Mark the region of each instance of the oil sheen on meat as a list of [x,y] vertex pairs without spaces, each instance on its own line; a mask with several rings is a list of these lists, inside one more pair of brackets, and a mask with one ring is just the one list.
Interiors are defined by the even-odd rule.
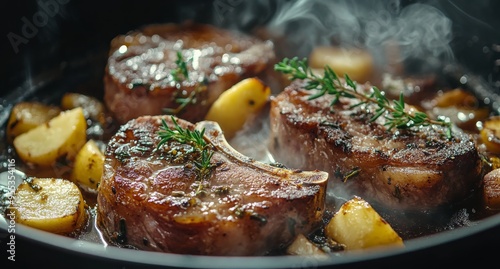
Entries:
[[[187,23],[183,24],[156,24],[147,26],[139,30],[115,37],[111,42],[109,55],[104,78],[104,100],[107,106],[121,124],[139,116],[165,114],[165,109],[179,109],[174,115],[192,122],[203,120],[211,105],[221,93],[244,78],[261,74],[275,57],[272,42],[260,40],[251,36],[226,30],[203,24]],[[186,63],[188,78],[181,73],[175,77],[173,73],[179,71],[178,52],[182,53],[182,62]],[[180,109],[182,99],[189,100],[187,108]]]
[[[129,246],[137,249],[184,254],[233,256],[264,255],[287,246],[297,234],[309,234],[320,227],[324,210],[328,174],[320,171],[293,171],[257,162],[235,151],[226,142],[218,125],[214,122],[202,121],[196,125],[197,130],[205,129],[205,140],[212,144],[214,154],[210,161],[215,167],[205,184],[203,194],[197,194],[198,183],[197,174],[192,158],[194,153],[191,146],[172,141],[157,149],[160,139],[157,134],[163,118],[172,127],[170,116],[144,116],[127,122],[112,138],[107,147],[103,178],[98,191],[97,225],[109,241],[121,246]],[[195,125],[179,119],[179,126],[193,130]]]
[[[411,209],[429,209],[456,202],[468,196],[479,183],[481,170],[480,158],[472,137],[457,128],[453,127],[453,136],[450,140],[445,136],[444,128],[439,126],[428,126],[406,130],[393,129],[389,131],[382,116],[376,122],[369,122],[373,114],[366,111],[374,111],[375,107],[362,105],[352,108],[358,101],[354,99],[341,98],[337,104],[330,106],[334,97],[326,95],[314,100],[308,100],[312,92],[304,89],[304,81],[295,81],[272,100],[270,113],[271,143],[270,150],[277,161],[289,167],[303,169],[318,169],[329,173],[329,191],[335,194],[348,196],[356,194],[371,202],[388,208]],[[358,86],[358,91],[370,91],[370,85]]]

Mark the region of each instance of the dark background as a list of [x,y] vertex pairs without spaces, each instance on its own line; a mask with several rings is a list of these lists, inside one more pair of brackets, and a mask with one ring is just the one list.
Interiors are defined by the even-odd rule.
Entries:
[[[30,78],[63,62],[67,62],[106,50],[109,42],[115,35],[123,33],[149,23],[182,21],[188,19],[204,22],[216,23],[222,27],[230,25],[228,21],[223,21],[228,17],[236,17],[238,28],[249,32],[253,27],[265,24],[274,13],[277,1],[261,1],[256,7],[262,6],[266,9],[246,11],[246,16],[234,16],[234,14],[242,14],[241,8],[243,0],[225,0],[207,1],[203,0],[179,1],[134,1],[128,0],[120,1],[40,0],[38,1],[5,1],[1,5],[0,58],[2,62],[0,66],[0,97]],[[409,0],[395,1],[389,0],[388,2],[398,2],[403,6],[419,2],[429,4],[438,8],[453,21],[453,38],[451,42],[457,61],[485,77],[496,89],[500,88],[493,83],[500,79],[498,63],[494,62],[500,57],[500,48],[495,45],[500,43],[500,1],[488,0],[465,1],[421,1]],[[35,25],[36,33],[26,38],[18,45],[16,50],[9,39],[9,34],[24,38],[23,29],[27,20],[33,24],[39,12],[46,14],[47,21],[41,21],[40,28]],[[48,14],[47,7],[52,5],[57,5],[57,12]]]
[[[206,1],[202,0],[182,1],[116,1],[42,0],[40,4],[35,1],[5,1],[1,3],[0,61],[0,108],[5,109],[6,101],[1,98],[7,97],[11,102],[17,98],[33,98],[38,89],[35,85],[42,85],[42,92],[47,96],[62,87],[50,88],[50,79],[63,76],[70,71],[73,77],[78,70],[98,77],[103,71],[109,41],[115,36],[149,23],[182,21],[190,19],[202,22],[217,22],[218,26],[225,27],[224,17],[232,12],[238,12],[239,0],[226,0]],[[486,81],[489,91],[500,92],[499,76],[500,40],[500,1],[489,0],[464,1],[400,1],[403,6],[418,2],[426,3],[437,7],[453,21],[453,39],[451,43],[457,63],[471,70]],[[491,254],[492,249],[498,253],[500,241],[500,226],[457,242],[441,245],[414,253],[385,259],[383,258],[362,263],[335,267],[339,268],[376,268],[389,267],[406,268],[448,266],[452,263],[464,266],[478,266],[488,263],[499,264],[497,256]],[[16,242],[18,261],[12,269],[24,265],[42,265],[47,268],[62,266],[76,268],[88,268],[92,265],[96,268],[138,268],[138,266],[92,257],[81,256],[77,253],[65,253],[34,242],[28,239],[17,237]],[[271,17],[277,5],[273,1],[260,5],[268,9],[242,17],[236,24],[241,30],[250,31],[256,26],[265,24]],[[47,21],[39,24],[31,37],[24,37],[23,30],[27,21],[33,23],[37,12],[48,12],[40,6],[48,4],[57,5],[57,12],[47,17]],[[26,43],[20,43],[16,50],[9,39],[13,34],[22,37]],[[5,259],[5,246],[2,242],[0,261],[2,269]]]

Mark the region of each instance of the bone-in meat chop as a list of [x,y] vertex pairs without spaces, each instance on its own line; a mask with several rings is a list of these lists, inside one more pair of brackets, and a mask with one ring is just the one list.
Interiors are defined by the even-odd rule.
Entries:
[[[263,255],[287,246],[299,234],[310,234],[321,225],[324,208],[327,178],[327,173],[319,171],[299,171],[280,168],[255,161],[237,152],[227,144],[218,125],[214,122],[202,121],[196,125],[197,130],[205,130],[204,138],[210,146],[213,154],[210,160],[213,168],[206,178],[200,178],[196,163],[200,155],[191,145],[172,140],[159,147],[160,139],[158,135],[163,118],[173,129],[175,125],[169,116],[144,116],[127,122],[111,139],[106,150],[104,173],[98,192],[98,225],[110,241],[122,246],[129,246],[139,249],[174,253],[208,255]],[[178,126],[194,131],[195,125],[178,118]]]
[[274,57],[273,44],[248,35],[203,24],[186,23],[182,24],[156,24],[147,26],[139,30],[115,37],[111,42],[109,55],[104,78],[104,101],[117,120],[122,124],[138,116],[170,113],[192,122],[203,120],[211,105],[223,91],[245,78],[260,75],[269,66]]
[[[305,82],[298,79],[272,100],[270,114],[271,138],[270,150],[277,161],[289,167],[304,169],[318,169],[329,173],[329,190],[347,190],[349,195],[356,194],[369,201],[391,208],[425,209],[455,202],[466,197],[478,185],[480,176],[480,158],[473,140],[469,135],[457,128],[453,128],[453,137],[448,139],[442,126],[425,126],[418,129],[388,130],[384,117],[379,117],[375,122],[370,122],[375,107],[355,106],[359,100],[342,97],[335,105],[331,106],[333,96],[325,95],[317,99],[309,100],[313,92],[304,89]],[[358,85],[358,91],[370,91],[370,85]]]

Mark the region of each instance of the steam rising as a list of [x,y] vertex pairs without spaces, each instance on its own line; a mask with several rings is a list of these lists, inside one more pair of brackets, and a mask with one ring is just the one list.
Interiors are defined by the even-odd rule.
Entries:
[[[297,56],[306,58],[316,45],[336,45],[344,47],[355,47],[369,50],[375,58],[376,63],[380,66],[386,64],[388,48],[397,48],[397,60],[391,53],[391,62],[402,62],[408,59],[419,59],[429,63],[450,61],[454,58],[450,43],[452,39],[452,22],[439,10],[431,5],[416,3],[404,6],[398,0],[382,1],[358,1],[342,0],[332,1],[328,0],[270,1],[244,1],[230,13],[227,22],[235,19],[241,24],[245,14],[267,14],[269,18],[264,26],[271,35],[280,39],[284,38],[287,45],[291,46],[294,50],[286,51],[285,57]],[[275,8],[275,12],[270,15],[262,9],[267,11]],[[246,18],[246,22],[253,21]],[[235,27],[242,28],[242,24]]]
[[[416,3],[403,6],[399,0],[380,1],[368,0],[353,1],[349,0],[305,0],[291,1],[281,0],[273,1],[264,0],[260,1],[228,1],[223,9],[216,9],[215,21],[226,28],[250,30],[255,24],[262,25],[268,37],[280,43],[277,50],[278,57],[308,57],[313,48],[320,45],[330,45],[361,48],[370,51],[378,68],[410,59],[422,60],[420,64],[429,65],[453,60],[454,56],[450,44],[452,40],[452,22],[436,7],[426,4]],[[241,139],[234,139],[230,142],[235,148],[246,155],[265,162],[272,161],[265,148],[266,144],[261,142],[267,140],[269,127],[260,121],[242,131]]]
[[[257,29],[257,34],[273,39],[277,45],[276,53],[278,57],[308,57],[313,49],[317,46],[331,45],[349,48],[359,48],[368,50],[374,58],[376,67],[386,67],[396,63],[415,60],[431,69],[454,58],[450,43],[452,39],[452,21],[437,8],[427,4],[415,3],[403,6],[398,0],[382,1],[323,0],[273,1],[241,1],[223,14],[226,20],[220,20],[220,25],[229,28],[250,30],[253,23],[262,25],[264,34]],[[274,159],[267,151],[267,143],[261,143],[269,138],[269,129],[267,116],[243,129],[240,134],[230,142],[236,150],[257,160],[271,163]],[[345,202],[353,193],[339,186],[329,189],[328,196],[335,203]]]
[[[278,35],[285,35],[289,41],[300,46],[297,52],[301,56],[306,56],[315,45],[329,45],[333,44],[348,47],[359,47],[367,49],[375,56],[382,56],[389,45],[398,44],[400,61],[410,58],[423,59],[431,57],[444,61],[453,59],[453,54],[449,44],[452,39],[452,22],[438,9],[429,5],[417,3],[401,8],[399,1],[322,1],[302,1],[286,2],[280,7],[276,16],[268,23],[268,29]],[[384,59],[380,57],[377,60],[379,64],[383,64]]]

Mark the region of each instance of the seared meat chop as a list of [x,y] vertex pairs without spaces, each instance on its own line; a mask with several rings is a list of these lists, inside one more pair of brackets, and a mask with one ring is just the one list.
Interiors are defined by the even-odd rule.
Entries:
[[[110,53],[105,71],[104,82],[105,88],[104,101],[109,109],[120,123],[124,123],[131,119],[144,115],[154,115],[165,114],[164,108],[176,109],[180,107],[179,98],[192,98],[190,104],[175,115],[192,122],[196,122],[203,119],[211,105],[221,93],[244,78],[258,75],[263,72],[274,58],[273,44],[269,41],[263,41],[247,35],[217,28],[209,25],[188,23],[184,24],[163,24],[151,25],[137,31],[115,37],[111,42]],[[183,77],[182,72],[176,75],[172,75],[178,71],[178,52],[182,52],[182,59],[186,64],[188,72],[188,78]]]
[[[272,100],[270,113],[271,129],[270,151],[277,161],[289,167],[304,169],[319,169],[329,173],[329,191],[339,194],[343,190],[348,190],[347,195],[357,194],[367,200],[391,208],[425,209],[452,203],[467,196],[478,184],[480,176],[480,159],[473,140],[470,136],[457,128],[453,128],[453,137],[450,141],[444,134],[444,127],[432,126],[422,127],[418,130],[387,130],[383,116],[374,122],[368,122],[373,114],[367,113],[364,105],[352,108],[357,101],[353,99],[342,98],[331,108],[333,97],[326,95],[314,100],[307,100],[312,93],[304,89],[304,81],[295,81]],[[369,85],[358,86],[358,91],[369,91]]]
[[[98,226],[111,241],[124,246],[130,246],[138,249],[187,254],[218,255],[261,255],[287,246],[298,233],[309,234],[320,226],[324,209],[327,173],[318,171],[293,171],[257,162],[238,153],[227,144],[218,125],[214,122],[202,121],[195,126],[199,130],[205,127],[205,139],[212,144],[214,154],[210,162],[216,166],[204,184],[202,194],[196,194],[200,183],[192,158],[196,157],[192,146],[171,141],[157,149],[160,139],[157,134],[163,118],[172,127],[170,116],[144,116],[130,121],[120,129],[108,144],[103,176],[98,193]],[[195,125],[179,119],[178,124],[184,128],[194,129]]]

